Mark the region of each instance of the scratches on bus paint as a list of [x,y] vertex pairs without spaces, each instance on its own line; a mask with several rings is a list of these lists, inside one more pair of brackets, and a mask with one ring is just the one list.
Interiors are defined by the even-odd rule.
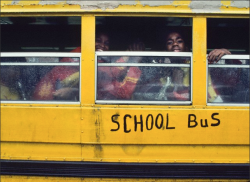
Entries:
[[136,145],[121,145],[122,150],[123,148],[124,153],[131,156],[135,156],[140,155],[140,154],[145,146],[145,145],[138,144]]
[[97,143],[94,147],[94,154],[96,158],[102,158],[103,154],[103,149],[101,143],[100,145],[101,137],[101,124],[100,124],[102,121],[102,113],[100,109],[97,109],[95,110],[96,114],[95,125],[95,129],[96,143]]
[[53,8],[55,7],[59,9],[68,8],[74,8],[77,10],[81,9],[87,11],[94,10],[98,10],[107,11],[117,9],[129,9],[129,8],[140,11],[144,8],[150,8],[158,10],[163,8],[164,12],[168,9],[168,11],[176,11],[179,9],[182,11],[186,11],[196,13],[211,13],[216,12],[221,13],[221,11],[229,10],[229,8],[243,10],[247,13],[249,12],[249,0],[235,1],[231,0],[227,1],[222,0],[220,1],[199,1],[195,0],[173,1],[175,0],[169,1],[147,1],[143,0],[125,1],[76,1],[72,0],[68,1],[62,0],[14,0],[8,1],[10,0],[2,0],[1,3],[2,6],[10,5],[13,6],[29,6],[33,8],[37,6],[34,5],[49,6],[54,5]]

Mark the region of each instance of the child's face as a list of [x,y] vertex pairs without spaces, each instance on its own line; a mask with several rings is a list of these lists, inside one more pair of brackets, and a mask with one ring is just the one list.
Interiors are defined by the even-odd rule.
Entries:
[[182,37],[179,33],[175,32],[172,33],[171,33],[167,36],[166,45],[166,49],[167,51],[176,52],[185,52],[186,50],[185,42],[184,41]]
[[105,34],[101,33],[97,35],[95,41],[95,50],[98,51],[108,51],[109,49],[109,37]]

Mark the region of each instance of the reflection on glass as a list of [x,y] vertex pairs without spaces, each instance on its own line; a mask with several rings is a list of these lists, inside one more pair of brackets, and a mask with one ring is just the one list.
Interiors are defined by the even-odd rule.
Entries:
[[36,83],[34,91],[32,95],[32,99],[35,100],[49,100],[66,101],[64,100],[73,101],[79,101],[79,77],[80,79],[79,71],[79,67],[77,66],[55,66],[47,73]]
[[190,57],[187,57],[181,56],[182,57],[172,56],[165,57],[161,56],[125,56],[121,58],[122,57],[116,56],[98,56],[97,59],[98,59],[98,63],[164,63],[169,64],[173,63],[180,64],[190,64]]
[[69,58],[53,57],[27,57],[26,59],[28,63],[57,63],[62,62],[60,63],[65,62],[65,63],[70,62],[79,62],[80,60],[80,59],[76,57],[77,58],[71,58],[73,57]]
[[[1,60],[0,84],[1,92],[1,100],[4,101],[12,100],[19,101],[31,101],[35,100],[46,101],[79,101],[79,78],[80,80],[79,72],[79,58],[67,58],[51,57],[47,59],[44,57],[11,58],[2,57]],[[55,60],[59,60],[59,62],[55,62]],[[42,65],[47,62],[49,64]],[[71,65],[72,61],[74,65]],[[77,62],[78,64],[74,63]]]
[[208,86],[208,101],[211,103],[249,103],[249,69],[245,68],[209,68],[210,76]]
[[212,64],[215,65],[249,65],[249,60],[245,59],[222,59],[217,62]]
[[[208,78],[208,102],[211,103],[249,103],[249,67],[249,60],[241,59],[243,60],[237,59],[228,59],[224,60],[221,60],[217,63],[213,67],[209,65],[208,72],[209,73]],[[220,65],[221,66],[216,66],[216,65]]]
[[[133,56],[125,57],[103,56],[98,56],[97,81],[97,100],[122,100],[145,101],[191,101],[190,92],[190,57],[159,57],[147,56],[141,57]],[[101,64],[99,63],[112,63],[110,64]],[[133,65],[134,62],[137,65]]]
[[190,80],[189,76],[190,70],[189,68],[175,67],[140,67],[143,71],[143,76],[138,84],[133,97],[134,100],[159,101],[190,101]]
[[26,95],[22,93],[24,93],[23,89],[23,85],[20,81],[20,74],[21,70],[20,70],[19,66],[1,66],[0,69],[0,82],[1,96],[1,100],[15,100],[26,99]]

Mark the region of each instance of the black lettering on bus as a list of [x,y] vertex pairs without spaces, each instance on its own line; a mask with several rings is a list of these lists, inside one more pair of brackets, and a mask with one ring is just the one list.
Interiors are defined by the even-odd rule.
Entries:
[[203,126],[203,119],[201,119],[201,127],[208,127],[208,123],[206,118],[205,120],[205,124]]
[[124,131],[125,133],[129,133],[131,130],[132,129],[127,130],[127,123],[126,119],[127,117],[132,118],[132,116],[127,114],[124,116]]
[[[155,126],[159,129],[161,129],[163,125],[163,118],[162,114],[158,114],[155,121]],[[161,117],[161,122],[159,126],[158,124],[158,118]]]
[[140,122],[137,122],[137,118],[135,114],[134,119],[134,131],[137,131],[137,125],[140,124],[141,128],[141,132],[143,132],[143,118],[141,114],[140,117]]
[[218,113],[213,113],[211,117],[212,119],[218,121],[217,123],[212,123],[211,126],[219,126],[220,124],[220,119],[213,117],[220,114]]
[[[188,119],[188,128],[192,128],[197,126],[198,124],[196,120],[196,115],[192,114],[189,114]],[[191,122],[194,122],[194,125],[191,125]],[[191,117],[193,117],[195,118],[191,120]]]
[[117,115],[112,115],[111,119],[113,123],[116,123],[117,125],[117,129],[111,129],[111,131],[118,131],[120,129],[120,125],[118,121],[117,120],[120,115],[116,114]]
[[175,127],[168,127],[169,123],[169,115],[167,113],[166,120],[166,129],[175,129]]
[[[146,119],[146,129],[148,130],[152,130],[154,124],[154,120],[152,114],[149,114]],[[151,117],[151,125],[149,128],[148,120],[149,122],[149,117]]]

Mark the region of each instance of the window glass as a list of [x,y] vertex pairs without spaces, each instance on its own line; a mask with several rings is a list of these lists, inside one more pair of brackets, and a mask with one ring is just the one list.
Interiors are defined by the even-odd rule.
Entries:
[[[157,53],[153,52],[149,53],[140,52],[141,56],[134,56],[124,52],[125,56],[116,56],[121,52],[117,52],[115,56],[111,56],[104,52],[97,53],[97,88],[96,97],[97,103],[118,103],[116,102],[128,103],[141,104],[141,102],[151,104],[157,103],[168,104],[191,104],[191,69],[192,53],[162,53],[161,57],[159,52]],[[153,55],[158,55],[158,56],[151,56]]]
[[229,56],[224,56],[223,60],[218,61],[217,63],[211,64],[208,67],[208,102],[211,103],[249,103],[249,77],[250,79],[249,70],[249,55],[244,56],[236,55],[238,56],[232,55],[227,55]]
[[208,59],[207,102],[217,104],[240,104],[249,103],[249,19],[214,19],[210,18],[208,21]]
[[[19,101],[79,101],[79,78],[80,80],[79,71],[79,66],[80,54],[76,55],[79,57],[54,57],[53,52],[49,58],[47,53],[42,58],[42,53],[39,54],[39,57],[8,57],[3,53],[1,60],[0,84],[1,92],[1,101],[11,101],[9,100]],[[31,53],[24,53],[28,56]],[[70,52],[69,55],[63,55],[66,56],[70,56]]]
[[75,48],[80,46],[81,41],[80,36],[80,27],[81,17],[1,17],[1,52],[69,52]]
[[191,90],[191,79],[192,49],[192,18],[161,17],[96,17],[96,41],[95,45],[96,53],[96,62],[97,66],[96,71],[96,103],[125,103],[140,104],[144,103],[153,104],[191,104],[192,97]]
[[208,18],[207,21],[207,43],[208,53],[211,51],[215,49],[224,48],[228,49],[232,54],[249,54],[249,19],[230,18]]

